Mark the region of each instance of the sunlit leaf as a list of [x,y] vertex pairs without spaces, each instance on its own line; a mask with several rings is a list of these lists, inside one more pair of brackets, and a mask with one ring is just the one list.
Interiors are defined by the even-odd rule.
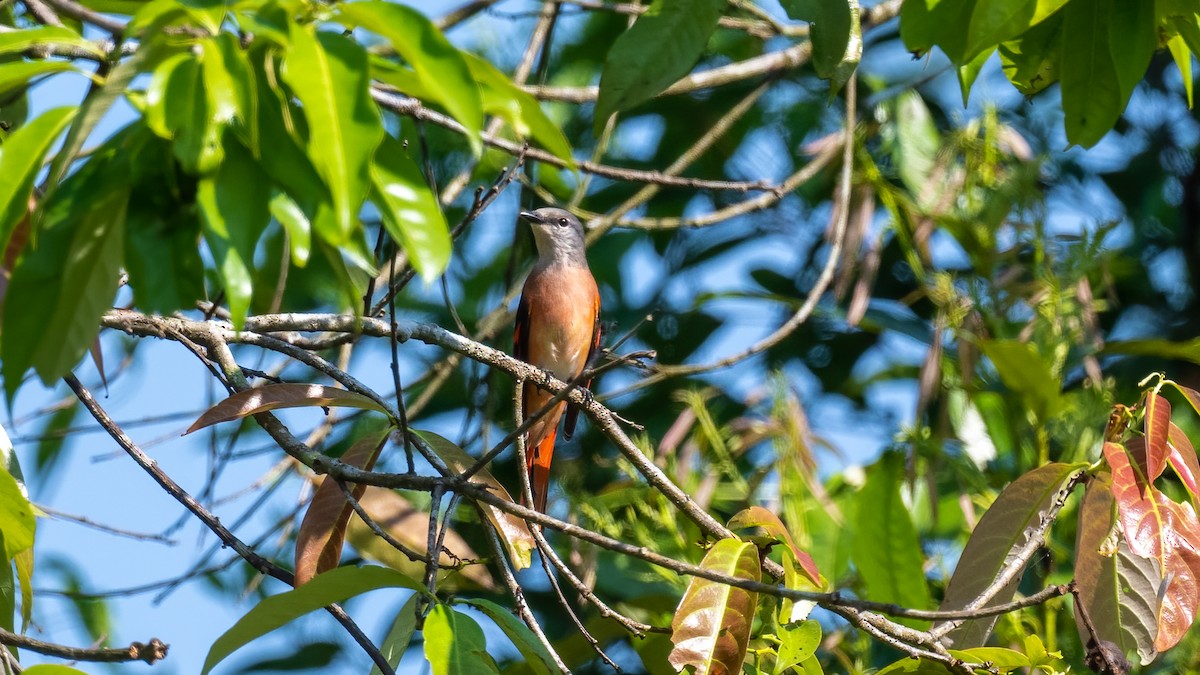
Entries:
[[315,223],[317,233],[332,245],[345,243],[359,227],[358,212],[369,190],[371,159],[384,133],[379,112],[369,95],[368,57],[365,50],[349,37],[326,32],[313,33],[310,26],[292,24],[291,43],[283,64],[283,77],[302,104],[309,130],[307,153],[332,193],[332,212],[324,216],[319,213]]
[[279,383],[266,385],[233,394],[204,413],[189,427],[185,434],[219,423],[243,418],[247,416],[276,409],[302,407],[347,407],[388,412],[379,403],[364,395],[338,388],[312,384]]
[[[687,666],[694,666],[696,675],[740,672],[745,658],[757,601],[757,593],[751,592],[693,576],[672,620],[672,641],[675,646],[669,657],[670,664],[680,671]],[[757,581],[761,578],[759,553],[755,545],[732,539],[721,539],[709,550],[700,567],[740,578]]]
[[1027,96],[1033,96],[1058,80],[1059,66],[1059,57],[1062,41],[1063,13],[1059,12],[1028,31],[1018,38],[1001,44],[998,50],[1005,75],[1018,91]]
[[[518,518],[486,504],[479,504],[479,508],[498,533],[515,570],[519,571],[530,566],[536,543],[525,522]],[[449,440],[429,431],[414,430],[413,432],[426,442],[453,472],[461,473],[474,465],[476,460]],[[487,485],[490,492],[510,501],[514,501],[507,490],[484,468],[472,476],[472,481]]]
[[1000,43],[1016,38],[1060,9],[1067,0],[976,0],[972,13],[963,60],[972,60]]
[[[1083,469],[1077,465],[1052,463],[1030,471],[1007,486],[983,515],[973,531],[951,577],[940,610],[947,611],[964,609],[1003,572],[1014,564],[1013,554],[1027,542],[1031,530],[1039,526],[1046,511],[1061,497],[1062,490]],[[996,620],[992,617],[967,621],[948,634],[956,648],[962,649],[983,646]],[[983,606],[992,606],[1010,602],[1021,580],[1022,574],[1018,574]]]
[[76,109],[72,107],[61,107],[49,110],[11,133],[0,146],[0,175],[5,177],[0,183],[0,251],[6,250],[16,224],[27,214],[29,207],[28,200],[33,188],[34,181],[42,166],[42,160],[52,144],[75,115]]
[[598,136],[612,114],[630,109],[655,96],[688,72],[698,60],[718,22],[725,3],[720,0],[654,0],[646,12],[641,15],[630,29],[620,35],[609,49],[599,84],[599,93],[594,116],[594,133]]
[[546,115],[537,99],[520,89],[506,76],[488,61],[468,53],[464,53],[472,75],[480,86],[485,111],[502,119],[510,124],[518,136],[530,138],[545,149],[566,162],[569,168],[575,168],[575,163],[570,145],[559,126]]
[[3,535],[5,561],[12,560],[15,555],[33,546],[36,524],[31,504],[14,477],[5,469],[0,466],[0,531]]
[[229,655],[246,644],[310,612],[372,590],[384,588],[404,588],[425,593],[424,587],[410,578],[392,570],[380,567],[340,567],[321,575],[301,587],[263,599],[216,640],[210,648],[201,671],[204,675]]
[[57,46],[66,47],[82,51],[98,58],[104,56],[104,52],[92,41],[87,39],[70,29],[62,26],[41,26],[36,28],[29,28],[0,33],[0,54],[20,53],[35,47],[44,46]]
[[[1159,602],[1157,594],[1162,578],[1153,560],[1133,555],[1126,541],[1118,535],[1114,518],[1114,503],[1110,491],[1111,476],[1102,474],[1088,484],[1079,514],[1074,571],[1079,600],[1085,608],[1099,638],[1114,643],[1121,653],[1127,654],[1136,650],[1143,665],[1147,665],[1158,655],[1153,645],[1157,634]],[[1082,644],[1086,644],[1092,635],[1077,612],[1075,618]]]
[[462,53],[452,45],[430,19],[416,9],[392,2],[371,1],[346,3],[339,6],[340,16],[346,23],[384,36],[400,56],[409,63],[431,99],[446,109],[467,131],[467,138],[475,155],[479,155],[483,149],[480,134],[483,124],[483,109],[479,88],[472,76]]
[[1194,84],[1192,74],[1192,53],[1189,49],[1182,35],[1175,35],[1167,41],[1168,48],[1179,70],[1184,86],[1189,108],[1193,107],[1194,97]]
[[409,157],[403,144],[386,134],[377,151],[371,169],[373,187],[372,198],[379,209],[385,226],[394,240],[400,243],[410,262],[426,281],[431,281],[442,273],[449,261],[451,253],[451,241],[446,220],[437,197],[431,190],[414,159]]
[[78,68],[70,62],[59,61],[36,60],[38,61],[13,61],[5,63],[0,63],[0,93],[6,93],[45,76],[68,71],[78,72]]
[[810,620],[797,623],[781,626],[778,635],[780,642],[777,651],[777,657],[773,673],[777,675],[783,675],[790,668],[806,660],[812,656],[820,642],[822,633],[820,623],[814,620]]
[[485,637],[479,625],[472,618],[439,602],[426,617],[423,631],[425,654],[432,668],[433,675],[483,675],[499,673],[498,667],[486,649]]
[[[329,476],[324,476],[320,485],[315,491],[296,534],[295,549],[295,585],[299,586],[311,580],[315,575],[333,568],[339,564],[347,525],[353,512],[353,508],[335,479]],[[393,428],[389,426],[379,430],[365,434],[351,445],[341,458],[342,462],[368,471],[372,469]],[[360,499],[367,486],[352,484],[347,486],[356,500]]]
[[532,672],[539,674],[558,673],[558,668],[553,657],[529,627],[515,616],[510,610],[488,600],[479,598],[462,600],[461,603],[477,609],[493,620],[513,643]]

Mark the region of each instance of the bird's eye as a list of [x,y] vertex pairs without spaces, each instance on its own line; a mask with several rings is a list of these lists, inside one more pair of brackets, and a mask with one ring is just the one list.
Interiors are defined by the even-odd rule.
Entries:
[[562,227],[564,227],[568,226],[568,219],[564,218],[560,218],[558,221],[558,225]]

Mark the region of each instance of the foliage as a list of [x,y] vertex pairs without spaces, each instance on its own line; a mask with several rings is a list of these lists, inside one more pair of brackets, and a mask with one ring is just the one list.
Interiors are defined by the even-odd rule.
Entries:
[[[325,4],[304,0],[18,0],[0,7],[0,365],[10,412],[36,394],[26,376],[71,388],[64,403],[46,404],[32,478],[48,486],[66,461],[54,445],[82,409],[235,557],[203,572],[215,594],[257,601],[207,649],[203,672],[321,607],[348,629],[251,668],[356,667],[393,672],[407,653],[438,673],[625,670],[710,673],[1129,671],[1128,660],[1186,671],[1200,663],[1193,628],[1200,599],[1200,465],[1196,453],[1200,311],[1200,195],[1191,59],[1200,53],[1200,10],[1183,0],[783,1],[780,6],[695,0],[648,3],[547,2],[529,17],[471,2],[439,19],[387,0]],[[539,202],[563,205],[589,221],[589,263],[602,288],[607,346],[596,391],[563,394],[591,420],[559,465],[548,515],[519,506],[511,379],[558,391],[564,383],[510,357],[506,333],[530,242],[510,216]],[[72,373],[89,352],[100,380],[120,393],[138,389],[144,336],[185,347],[226,391],[183,432],[211,443],[212,466],[200,485],[180,486],[137,446]],[[7,671],[42,608],[32,577],[56,579],[95,643],[141,631],[84,590],[85,550],[69,560],[42,554],[50,513],[36,506],[7,437],[0,446],[0,645]],[[213,497],[220,482],[265,437],[276,463],[240,514]],[[405,594],[379,641],[341,603],[391,588]],[[42,105],[42,96],[71,77],[87,82],[81,99]],[[49,646],[52,657],[100,660],[103,650]],[[265,504],[287,514],[249,542],[246,524],[269,518]],[[120,346],[126,357],[109,369],[102,356]],[[262,574],[295,587],[261,589]],[[44,663],[23,672],[75,672]]]

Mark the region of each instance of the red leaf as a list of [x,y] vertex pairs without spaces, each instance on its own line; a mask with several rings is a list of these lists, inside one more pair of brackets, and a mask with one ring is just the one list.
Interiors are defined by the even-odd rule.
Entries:
[[1196,412],[1200,415],[1200,393],[1193,389],[1179,384],[1175,382],[1171,382],[1185,397]]
[[1113,473],[1112,492],[1117,504],[1118,521],[1123,535],[1132,552],[1141,557],[1155,560],[1167,584],[1162,598],[1155,649],[1161,652],[1177,644],[1194,621],[1200,598],[1200,524],[1190,506],[1176,503],[1152,486],[1141,482],[1122,446],[1108,441],[1104,446],[1103,454]]
[[824,588],[819,571],[813,558],[807,553],[799,549],[788,531],[780,519],[773,513],[767,509],[760,506],[752,506],[741,511],[731,518],[727,525],[731,529],[737,529],[756,526],[764,530],[777,541],[786,545],[805,574],[818,588]]
[[1190,441],[1180,428],[1172,423],[1169,428],[1168,440],[1169,448],[1168,461],[1194,500],[1200,495],[1200,489],[1198,489],[1198,479],[1200,479],[1200,463],[1197,458],[1196,452]]
[[1156,501],[1163,513],[1167,515],[1168,528],[1164,535],[1167,558],[1164,578],[1168,580],[1159,616],[1159,633],[1155,643],[1156,650],[1162,652],[1175,645],[1182,639],[1194,622],[1200,600],[1200,526],[1195,513],[1189,506],[1172,501],[1163,493],[1155,491]]
[[1146,469],[1148,482],[1153,482],[1165,470],[1168,451],[1167,444],[1171,415],[1171,406],[1167,400],[1156,394],[1150,394],[1145,402],[1144,430],[1146,446]]

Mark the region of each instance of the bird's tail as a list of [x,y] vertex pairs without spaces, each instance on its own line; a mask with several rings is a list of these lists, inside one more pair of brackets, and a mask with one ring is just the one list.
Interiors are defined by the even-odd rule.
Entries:
[[[531,447],[527,447],[527,467],[532,495],[534,503],[533,508],[540,512],[545,512],[549,485],[550,469],[554,451],[557,432],[557,425],[551,426],[543,438]],[[557,416],[554,421],[557,422]]]

